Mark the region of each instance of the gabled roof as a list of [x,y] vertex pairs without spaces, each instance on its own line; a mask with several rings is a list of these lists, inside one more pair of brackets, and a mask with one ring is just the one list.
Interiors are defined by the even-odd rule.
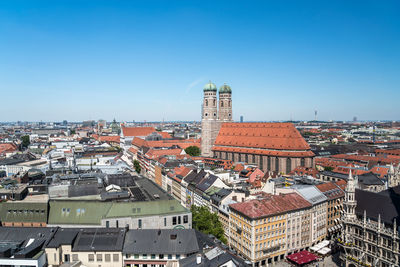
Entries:
[[329,183],[326,183],[315,185],[318,189],[320,191],[328,198],[330,199],[334,199],[342,197],[344,197],[345,193],[344,192],[339,186],[332,182],[327,182]]
[[197,188],[203,192],[205,192],[218,178],[217,176],[210,174],[201,180],[196,186]]
[[139,137],[134,137],[131,144],[136,146],[139,147],[144,147],[144,146],[148,147],[147,141]]
[[312,205],[305,199],[297,193],[288,193],[290,194],[270,195],[265,195],[265,197],[261,199],[257,199],[234,204],[230,205],[231,210],[235,210],[239,212],[249,218],[259,218],[271,216],[271,215],[284,213],[289,211],[293,211],[309,207]]
[[135,136],[139,137],[143,137],[147,136],[152,133],[156,131],[154,127],[122,127],[122,132],[125,137],[133,137]]
[[223,123],[215,142],[215,146],[228,146],[265,149],[284,150],[292,150],[299,151],[310,150],[310,147],[292,123]]
[[96,138],[98,141],[103,142],[114,142],[119,143],[120,141],[120,136],[98,136],[100,137]]

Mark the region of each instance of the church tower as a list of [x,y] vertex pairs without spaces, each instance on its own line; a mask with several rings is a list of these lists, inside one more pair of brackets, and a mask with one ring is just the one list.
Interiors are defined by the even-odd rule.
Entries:
[[[342,222],[346,223],[349,221],[358,219],[355,212],[357,204],[355,197],[355,192],[356,186],[358,182],[358,179],[353,178],[351,170],[350,170],[347,182],[347,185],[345,189],[345,198],[343,204],[343,208]],[[351,232],[343,225],[342,236],[342,238],[343,242],[347,243],[351,243],[353,239]]]
[[204,95],[202,109],[202,122],[201,145],[201,152],[202,156],[207,157],[212,157],[212,152],[211,150],[219,131],[218,113],[217,98],[217,88],[215,84],[210,81],[204,87]]
[[353,178],[351,170],[350,170],[346,188],[345,189],[345,199],[343,204],[344,208],[344,216],[347,218],[351,219],[355,219],[356,218],[355,209],[357,204],[355,198],[355,190],[357,185],[357,181],[358,179]]
[[232,120],[232,92],[231,87],[225,84],[220,87],[219,92],[219,106],[218,119],[220,123],[227,122],[231,122]]

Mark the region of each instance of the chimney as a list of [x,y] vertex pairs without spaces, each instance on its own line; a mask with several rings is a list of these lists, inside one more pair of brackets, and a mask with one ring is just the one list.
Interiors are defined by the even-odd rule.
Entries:
[[202,258],[201,254],[197,254],[196,257],[196,263],[197,265],[201,264],[202,260]]

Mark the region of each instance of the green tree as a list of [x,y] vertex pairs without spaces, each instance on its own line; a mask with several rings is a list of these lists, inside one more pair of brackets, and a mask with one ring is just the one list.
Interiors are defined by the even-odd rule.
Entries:
[[185,151],[188,155],[193,156],[200,156],[200,148],[196,146],[190,146],[186,148]]
[[213,235],[221,241],[225,243],[227,243],[227,241],[224,235],[224,230],[222,226],[222,224],[218,219],[217,213],[213,213],[209,211],[206,207],[199,207],[192,205],[191,209],[193,226],[195,229],[208,235],[208,234],[212,234]]
[[23,136],[21,138],[22,142],[22,146],[25,148],[26,148],[28,147],[30,143],[30,139],[28,135]]
[[325,169],[323,170],[328,171],[333,171],[333,167],[329,166],[323,168]]
[[135,170],[139,175],[141,171],[141,167],[140,164],[138,160],[134,160],[133,162]]

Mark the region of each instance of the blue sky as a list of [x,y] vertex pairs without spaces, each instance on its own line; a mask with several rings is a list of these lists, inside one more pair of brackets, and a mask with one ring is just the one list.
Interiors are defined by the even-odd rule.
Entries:
[[248,120],[309,120],[314,118],[314,109],[318,110],[318,119],[351,120],[355,115],[360,120],[400,120],[400,1],[180,1],[26,1],[10,0],[0,2],[0,121],[47,121],[101,119],[125,121],[184,120],[199,120],[203,85],[210,79],[219,86],[226,82],[233,90],[233,114],[236,121],[241,114]]

